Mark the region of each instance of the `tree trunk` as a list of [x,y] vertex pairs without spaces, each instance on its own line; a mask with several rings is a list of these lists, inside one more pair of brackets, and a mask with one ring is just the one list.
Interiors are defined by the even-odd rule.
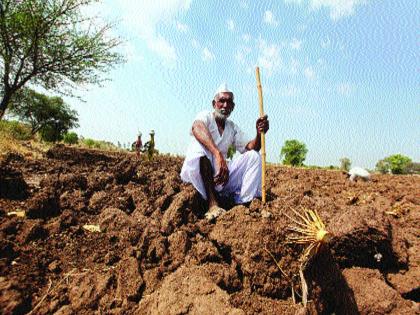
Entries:
[[2,120],[8,105],[12,95],[11,94],[6,92],[3,97],[0,104],[0,120]]

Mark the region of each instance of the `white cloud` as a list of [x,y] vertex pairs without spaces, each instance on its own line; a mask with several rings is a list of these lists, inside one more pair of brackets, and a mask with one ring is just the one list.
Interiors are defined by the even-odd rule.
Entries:
[[300,49],[302,45],[302,41],[295,38],[294,37],[290,44],[291,48],[296,50],[300,50]]
[[123,55],[124,55],[128,62],[132,61],[136,62],[143,61],[144,59],[144,57],[137,51],[135,46],[130,42],[126,42],[121,45]]
[[177,29],[181,32],[185,32],[184,33],[188,31],[189,28],[188,25],[181,23],[182,22],[177,22],[176,25]]
[[[344,17],[349,16],[354,14],[356,7],[363,4],[367,2],[367,0],[308,0],[311,8],[315,10],[318,10],[324,7],[330,11],[330,16],[332,20],[337,20]],[[304,1],[301,0],[284,0],[285,3],[300,4]]]
[[260,67],[266,69],[269,76],[277,70],[281,68],[282,62],[280,55],[280,47],[275,44],[268,44],[263,40],[259,40],[259,53],[257,63]]
[[311,80],[315,79],[315,72],[311,66],[309,66],[304,69],[304,73],[305,77],[309,80]]
[[354,14],[355,8],[358,5],[363,4],[366,0],[311,0],[311,7],[315,9],[320,9],[321,7],[325,7],[330,10],[330,16],[332,20],[337,20],[343,17],[349,16]]
[[294,75],[298,73],[299,68],[300,64],[299,61],[293,58],[290,65],[290,72]]
[[235,27],[235,24],[233,20],[232,19],[228,19],[230,20],[227,20],[227,26],[230,31],[233,31]]
[[302,0],[284,0],[285,3],[291,3],[298,4],[302,3]]
[[322,39],[320,44],[322,48],[326,49],[326,48],[330,47],[331,43],[331,41],[329,37],[324,38],[326,39]]
[[160,36],[158,36],[146,42],[149,49],[155,52],[160,55],[163,59],[164,63],[168,66],[173,66],[176,61],[177,57],[175,50],[175,48],[166,41],[167,40]]
[[191,43],[194,48],[199,48],[200,46],[199,42],[195,39],[193,39],[192,38]]
[[268,10],[264,12],[264,15],[263,20],[266,24],[274,26],[278,25],[278,23],[272,11]]
[[243,34],[242,36],[242,40],[247,43],[250,41],[251,37],[251,35],[249,34]]
[[117,3],[119,12],[119,16],[123,17],[123,22],[130,31],[146,42],[148,48],[154,52],[162,58],[165,64],[172,65],[176,62],[177,57],[175,47],[165,38],[157,32],[157,25],[163,23],[170,25],[180,12],[188,11],[192,0],[157,0],[153,1],[147,0],[130,1],[122,0],[118,0]]
[[296,96],[299,92],[299,88],[292,84],[284,86],[280,89],[282,97],[283,96],[292,97],[292,96]]
[[240,64],[245,64],[245,57],[243,52],[241,51],[237,51],[237,53],[235,55],[235,60]]
[[213,53],[206,47],[205,47],[202,52],[202,59],[205,61],[209,61],[214,60],[215,57]]
[[242,65],[245,65],[248,56],[251,52],[252,51],[251,48],[247,47],[243,47],[237,51],[234,57],[237,62]]
[[350,96],[353,92],[354,91],[354,87],[351,84],[347,83],[341,83],[337,85],[337,92],[342,95],[346,96]]
[[249,7],[247,2],[245,1],[241,1],[239,4],[241,8],[246,9],[250,8]]

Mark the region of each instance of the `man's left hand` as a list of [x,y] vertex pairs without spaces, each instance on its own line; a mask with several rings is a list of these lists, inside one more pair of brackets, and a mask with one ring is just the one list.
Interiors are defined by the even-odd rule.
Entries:
[[259,135],[262,133],[266,133],[269,129],[269,125],[268,116],[266,115],[257,119],[256,124],[257,134]]

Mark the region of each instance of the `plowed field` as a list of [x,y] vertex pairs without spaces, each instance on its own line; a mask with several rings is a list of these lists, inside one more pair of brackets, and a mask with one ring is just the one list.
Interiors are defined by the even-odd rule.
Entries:
[[[225,205],[230,210],[211,224],[205,220],[203,202],[193,188],[179,179],[182,158],[159,155],[151,161],[137,161],[132,154],[113,153],[56,146],[40,159],[28,159],[12,154],[0,161],[0,314],[305,314],[418,314],[420,298],[420,176],[373,175],[371,182],[350,182],[343,172],[269,166],[267,172],[268,202],[263,205],[256,199],[248,206]],[[304,272],[308,285],[309,301],[306,307],[301,305],[300,257],[304,247],[288,242],[290,219],[283,214],[303,207],[316,210],[333,236],[328,246],[323,246],[318,255],[312,258]]]

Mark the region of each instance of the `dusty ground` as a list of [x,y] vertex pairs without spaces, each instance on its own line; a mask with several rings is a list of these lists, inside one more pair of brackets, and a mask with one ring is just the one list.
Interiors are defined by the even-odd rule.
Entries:
[[[28,160],[12,154],[0,162],[0,313],[5,314],[311,314],[419,314],[420,290],[420,176],[374,175],[371,182],[349,182],[342,172],[268,167],[268,201],[264,206],[257,199],[249,206],[234,206],[214,223],[205,222],[202,202],[192,187],[181,183],[179,174],[183,159],[161,155],[152,161],[137,162],[132,155],[104,153],[58,146],[50,150],[42,160]],[[305,274],[308,283],[310,301],[305,309],[300,302],[301,286],[298,273],[302,246],[286,243],[290,220],[282,214],[303,206],[318,211],[334,237],[309,264]],[[101,232],[92,232],[83,228],[85,224],[98,225]],[[23,211],[26,217],[9,214],[13,211]],[[271,255],[277,260],[285,274],[280,271]],[[292,291],[295,295],[296,305],[292,298]]]

